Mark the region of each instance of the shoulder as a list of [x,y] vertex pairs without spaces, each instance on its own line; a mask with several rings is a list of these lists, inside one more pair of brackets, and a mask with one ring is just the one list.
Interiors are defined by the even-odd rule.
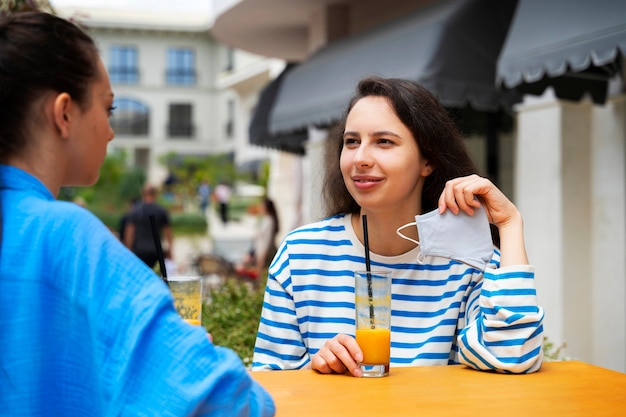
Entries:
[[315,222],[303,225],[293,230],[286,235],[286,240],[293,239],[298,239],[309,236],[317,236],[330,235],[345,234],[346,230],[345,222],[346,220],[346,215],[342,214],[331,217]]
[[57,201],[49,204],[46,210],[44,222],[52,226],[55,231],[64,239],[68,238],[80,240],[84,242],[97,237],[117,239],[110,230],[100,219],[87,209],[81,207],[71,202]]
[[349,216],[343,215],[338,215],[301,226],[286,235],[283,241],[283,245],[289,248],[289,251],[301,251],[314,253],[325,250],[329,250],[330,247],[346,246],[352,246],[351,232],[348,228],[350,224]]
[[[32,213],[34,218],[39,219],[36,233],[40,234],[42,249],[51,254],[56,254],[52,258],[67,271],[74,271],[77,265],[82,265],[89,269],[96,266],[100,268],[107,264],[120,263],[120,271],[131,266],[134,260],[126,249],[114,234],[101,220],[88,210],[73,203],[60,201],[52,201],[40,207],[40,213]],[[75,271],[80,274],[85,272]]]

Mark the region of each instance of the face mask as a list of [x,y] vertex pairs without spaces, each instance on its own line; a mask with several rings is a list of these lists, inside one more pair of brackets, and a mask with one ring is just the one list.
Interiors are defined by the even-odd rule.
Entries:
[[[422,264],[425,256],[437,256],[457,260],[480,270],[485,270],[487,263],[491,260],[494,249],[489,224],[485,210],[481,207],[475,208],[473,217],[461,211],[457,216],[448,210],[443,214],[439,214],[437,209],[424,214],[415,216],[416,221],[400,227],[396,231],[399,236],[415,243],[421,248],[418,257],[418,262]],[[412,239],[402,234],[399,230],[416,225],[420,242]]]

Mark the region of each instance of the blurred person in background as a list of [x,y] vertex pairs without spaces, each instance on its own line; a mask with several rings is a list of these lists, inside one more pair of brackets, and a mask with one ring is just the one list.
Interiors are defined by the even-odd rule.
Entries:
[[210,204],[211,190],[211,186],[207,180],[203,180],[198,187],[198,195],[200,199],[200,209],[202,214],[205,214]]
[[151,219],[152,216],[160,238],[165,238],[166,245],[163,250],[166,258],[173,259],[173,235],[170,218],[168,211],[157,202],[158,192],[157,188],[150,184],[145,184],[142,189],[142,201],[134,206],[126,218],[123,235],[123,242],[129,248],[150,268],[154,268],[158,261],[160,256],[155,241]]
[[123,243],[124,241],[125,228],[132,211],[136,205],[140,200],[137,198],[132,198],[127,201],[127,205],[125,211],[121,216],[117,233],[118,233],[118,237]]
[[264,269],[268,268],[277,251],[276,239],[280,226],[276,206],[271,198],[265,197],[258,205],[258,227],[253,237],[251,249],[242,263],[236,270],[239,274],[248,276],[252,278],[257,279]]
[[230,186],[224,182],[220,182],[215,188],[214,193],[214,200],[218,203],[220,216],[223,225],[227,224],[229,220],[229,207],[231,196],[232,191]]
[[0,228],[0,405],[0,415],[20,416],[127,416],[150,415],[187,416],[274,416],[275,408],[272,398],[251,377],[238,356],[229,349],[213,345],[204,328],[185,323],[175,309],[172,295],[162,280],[119,241],[96,216],[74,203],[56,200],[62,186],[91,186],[97,181],[109,142],[115,137],[108,120],[113,109],[113,94],[108,75],[93,40],[77,25],[47,13],[24,12],[0,17]]

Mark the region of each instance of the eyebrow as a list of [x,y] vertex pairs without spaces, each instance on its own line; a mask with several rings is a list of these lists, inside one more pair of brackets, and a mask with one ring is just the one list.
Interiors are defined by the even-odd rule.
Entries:
[[[375,132],[370,133],[370,136],[376,137],[387,136],[392,136],[397,138],[401,137],[397,134],[393,132],[389,131],[377,131]],[[344,132],[343,137],[352,136],[360,136],[358,132],[351,131],[348,131]]]

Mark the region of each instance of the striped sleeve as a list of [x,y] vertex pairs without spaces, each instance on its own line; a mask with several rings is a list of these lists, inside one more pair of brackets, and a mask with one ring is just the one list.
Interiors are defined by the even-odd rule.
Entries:
[[[468,323],[458,337],[459,361],[473,368],[483,370],[491,370],[508,373],[530,373],[540,369],[543,357],[543,323],[544,311],[537,303],[534,276],[534,267],[526,265],[494,269],[489,267],[485,272],[482,285],[478,285],[470,296],[467,313]],[[478,299],[477,304],[473,299]]]
[[264,297],[262,313],[254,349],[252,371],[262,370],[298,369],[310,362],[309,355],[302,338],[298,323],[293,294],[293,289],[287,251],[287,247],[284,243],[279,250],[271,265]]

